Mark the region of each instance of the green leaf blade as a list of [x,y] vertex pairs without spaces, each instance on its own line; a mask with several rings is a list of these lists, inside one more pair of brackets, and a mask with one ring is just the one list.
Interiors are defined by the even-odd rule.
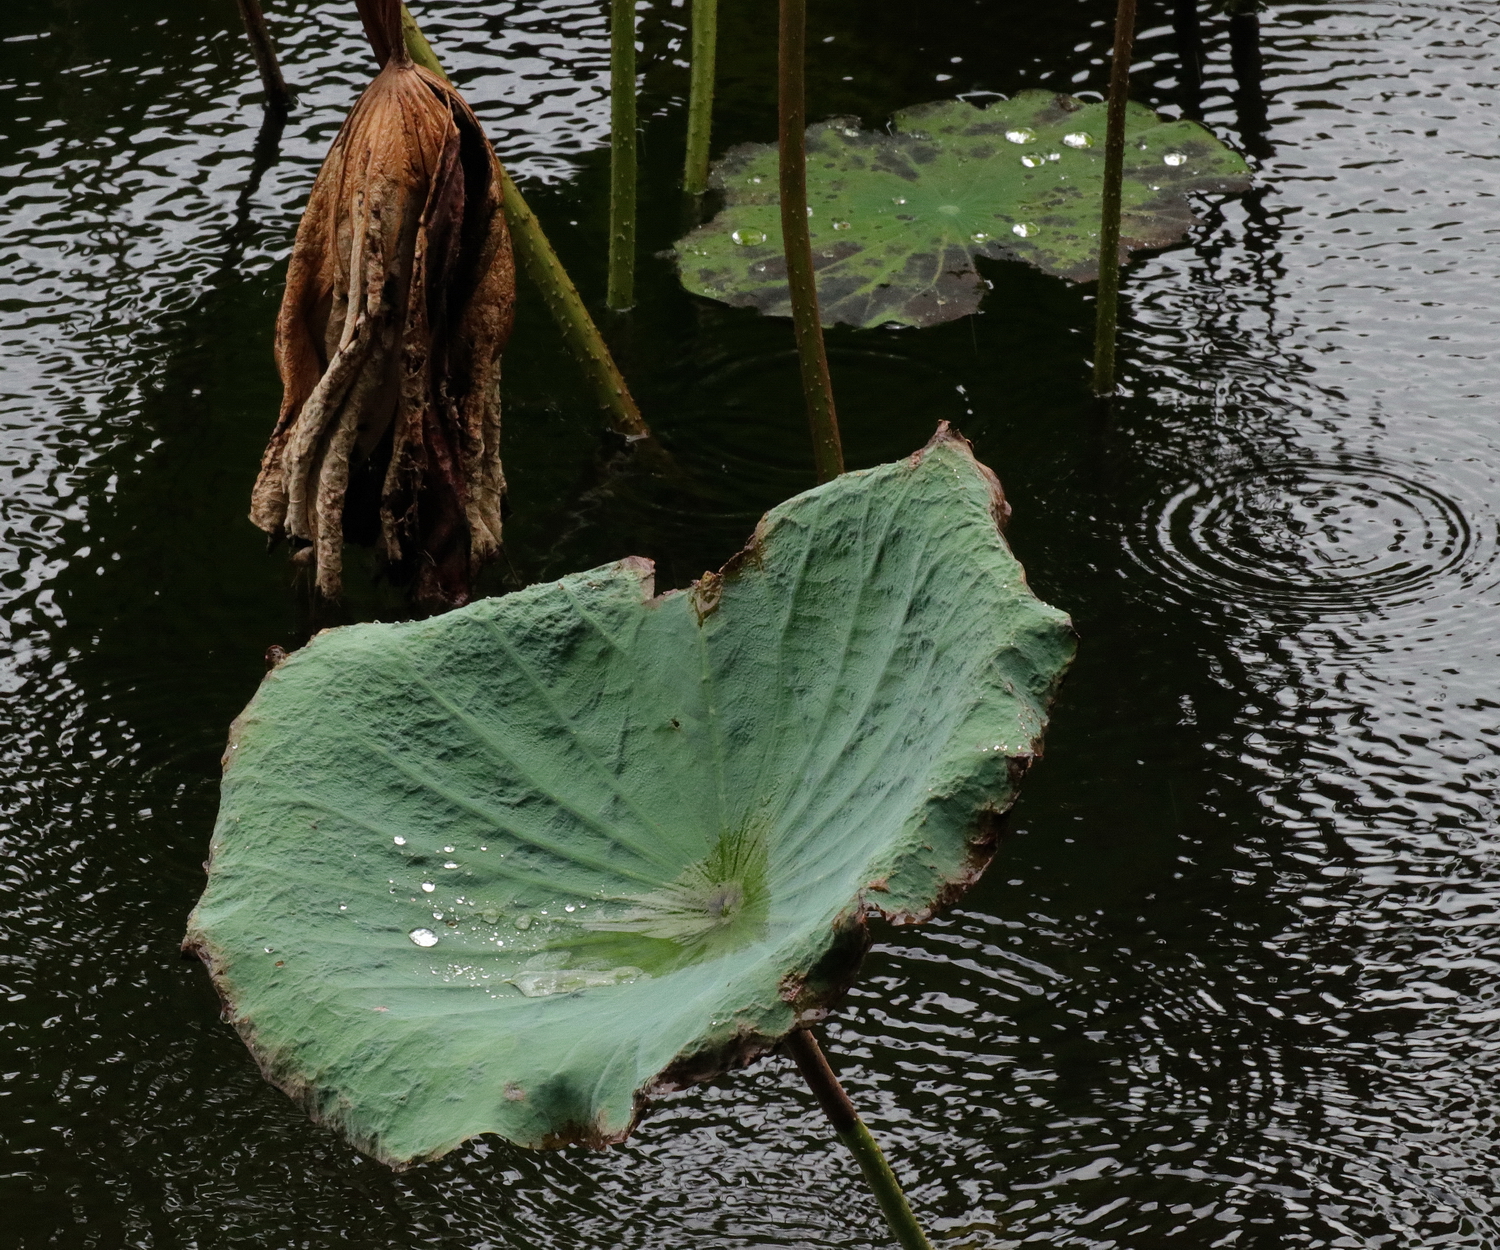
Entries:
[[[894,115],[890,134],[862,131],[854,118],[837,118],[808,128],[809,221],[824,324],[925,326],[975,312],[985,289],[972,258],[1018,259],[1075,282],[1096,278],[1106,107],[1043,91],[1027,91],[983,109],[958,99],[917,106]],[[696,294],[775,315],[789,315],[779,221],[776,147],[751,144],[734,149],[714,167],[713,185],[724,193],[725,206],[715,219],[680,240],[675,252],[683,284]],[[1144,105],[1128,106],[1121,260],[1137,249],[1168,247],[1195,225],[1189,194],[1238,192],[1249,187],[1249,171],[1243,160],[1195,121],[1164,121]]]
[[270,673],[232,731],[208,887],[190,923],[188,941],[206,960],[234,1021],[269,1077],[371,1154],[396,1164],[437,1155],[484,1131],[530,1146],[620,1141],[651,1091],[710,1076],[767,1048],[805,1012],[828,1005],[855,974],[868,915],[921,919],[969,883],[989,858],[992,826],[1039,745],[1049,699],[1072,652],[1067,618],[1034,598],[998,530],[999,487],[956,437],[942,433],[918,457],[842,477],[769,512],[744,554],[690,591],[652,597],[649,564],[632,559],[420,622],[329,630]]

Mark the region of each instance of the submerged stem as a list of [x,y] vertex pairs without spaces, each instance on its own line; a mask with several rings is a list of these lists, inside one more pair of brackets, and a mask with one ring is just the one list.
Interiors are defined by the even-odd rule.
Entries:
[[684,186],[686,193],[700,195],[707,191],[712,115],[716,69],[717,23],[718,0],[693,0],[692,9],[690,97],[689,101]]
[[805,137],[806,117],[805,86],[806,0],[780,0],[779,91],[779,169],[781,219],[789,290],[805,400],[812,437],[815,464],[819,482],[829,481],[845,470],[820,317],[807,218]]
[[1096,306],[1093,388],[1097,396],[1113,395],[1116,385],[1116,332],[1120,278],[1119,250],[1125,120],[1136,11],[1136,0],[1118,0],[1113,57],[1107,111],[1107,131],[1098,260],[1099,272]]
[[635,0],[611,0],[611,180],[607,304],[612,309],[625,310],[634,304],[634,269],[636,245],[637,122],[636,109]]
[[265,91],[267,109],[285,114],[290,108],[291,96],[280,69],[265,23],[259,0],[237,0],[238,8],[246,29],[253,57],[256,63]]
[[931,1250],[931,1246],[908,1203],[898,1181],[870,1132],[859,1117],[812,1033],[800,1028],[788,1035],[784,1044],[829,1120],[837,1137],[853,1154],[900,1246],[905,1250]]
[[[630,439],[648,438],[651,434],[593,320],[542,229],[508,172],[502,167],[503,205],[515,250],[531,280],[537,285],[565,341],[580,361],[601,406],[609,413],[614,430]],[[409,54],[414,62],[443,78],[448,77],[425,37],[403,4],[402,11],[403,34]]]

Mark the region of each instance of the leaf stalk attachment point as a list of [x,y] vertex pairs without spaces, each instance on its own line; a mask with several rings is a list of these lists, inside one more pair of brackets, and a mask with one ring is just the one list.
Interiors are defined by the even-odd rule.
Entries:
[[258,68],[265,92],[267,110],[283,114],[290,110],[291,95],[283,76],[267,30],[259,0],[237,0],[237,5],[246,29],[252,54]]
[[612,310],[623,311],[633,306],[637,208],[637,116],[636,101],[635,0],[611,0],[611,180],[608,274],[606,303]]
[[684,189],[690,195],[702,195],[707,191],[713,102],[715,88],[718,0],[693,0],[692,10],[690,95],[689,100]]
[[1096,299],[1096,330],[1094,352],[1093,391],[1099,397],[1113,396],[1116,388],[1116,338],[1121,265],[1119,251],[1126,112],[1136,13],[1136,0],[1118,0],[1107,114],[1106,146],[1099,245],[1099,278]]
[[[533,213],[508,172],[502,165],[502,201],[516,252],[529,278],[539,289],[559,329],[572,352],[581,361],[600,406],[609,414],[611,427],[632,442],[652,435],[592,317]],[[446,80],[448,76],[422,32],[403,3],[402,10],[403,35],[412,60]]]
[[798,1028],[786,1037],[784,1044],[833,1127],[835,1134],[854,1156],[900,1246],[905,1250],[932,1250],[930,1243],[917,1221],[895,1176],[874,1138],[860,1118],[813,1034],[805,1028]]
[[779,175],[781,222],[793,321],[818,480],[826,483],[844,472],[844,462],[821,324],[807,216],[806,169],[806,98],[805,94],[806,0],[779,0]]

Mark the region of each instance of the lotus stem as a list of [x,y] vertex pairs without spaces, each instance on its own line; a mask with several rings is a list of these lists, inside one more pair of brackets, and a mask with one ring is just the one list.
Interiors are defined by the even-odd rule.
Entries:
[[1242,145],[1255,155],[1268,157],[1271,153],[1263,135],[1267,125],[1267,113],[1263,85],[1263,65],[1260,40],[1259,0],[1228,0],[1224,7],[1228,20],[1231,65],[1238,87],[1235,97]]
[[693,0],[691,21],[692,25],[691,68],[684,188],[690,195],[700,195],[707,191],[713,102],[715,86],[718,0]]
[[1202,70],[1203,52],[1198,7],[1198,0],[1175,0],[1172,20],[1179,53],[1180,70],[1179,74],[1183,116],[1195,120],[1201,119]]
[[844,471],[844,461],[820,317],[807,216],[805,132],[806,124],[805,74],[806,0],[779,0],[779,173],[781,218],[789,291],[805,401],[811,432],[818,481],[830,481]]
[[291,95],[280,69],[276,54],[267,30],[259,0],[237,0],[238,8],[246,29],[251,50],[263,84],[267,110],[284,114],[290,109]]
[[799,1028],[788,1035],[784,1044],[834,1129],[835,1134],[854,1156],[900,1246],[905,1250],[932,1250],[895,1176],[874,1138],[861,1120],[813,1034],[809,1030]]
[[1115,35],[1107,111],[1107,131],[1098,260],[1099,274],[1096,301],[1096,326],[1093,381],[1095,395],[1112,396],[1116,388],[1116,336],[1121,265],[1119,255],[1125,121],[1136,12],[1136,0],[1118,0]]
[[635,42],[635,0],[611,0],[611,140],[609,248],[606,304],[612,309],[625,310],[634,305],[634,270],[636,246],[637,164],[636,67]]
[[[508,173],[502,166],[502,188],[503,204],[514,247],[528,276],[536,284],[569,348],[581,362],[601,407],[609,414],[612,427],[631,442],[652,436],[609,350],[581,298],[537,220]],[[409,54],[416,63],[445,79],[447,75],[425,37],[403,4],[403,32]]]

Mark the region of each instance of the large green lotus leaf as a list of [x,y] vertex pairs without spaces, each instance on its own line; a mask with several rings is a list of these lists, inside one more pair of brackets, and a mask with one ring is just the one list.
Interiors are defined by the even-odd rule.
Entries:
[[855,975],[869,915],[918,920],[971,883],[991,854],[996,822],[1040,745],[1048,703],[1074,645],[1067,617],[1033,597],[996,524],[1005,507],[995,479],[944,426],[925,450],[902,462],[848,474],[771,510],[743,554],[690,590],[653,597],[650,563],[634,558],[414,623],[357,625],[326,631],[271,671],[232,729],[205,893],[190,922],[187,944],[206,961],[233,1020],[268,1077],[369,1153],[394,1164],[439,1154],[488,1131],[527,1146],[615,1142],[627,1135],[646,1097],[744,1062],[831,1003]]
[[[855,118],[839,118],[810,127],[806,133],[809,221],[822,318],[825,324],[927,326],[975,312],[986,287],[973,266],[973,257],[1016,258],[1076,282],[1097,278],[1106,106],[1033,89],[981,109],[960,99],[926,104],[896,114],[889,133],[861,131]],[[715,167],[712,184],[724,193],[724,210],[680,241],[675,250],[682,282],[693,293],[772,314],[790,315],[781,233],[776,146],[749,144],[732,149]],[[1191,192],[1233,192],[1250,186],[1245,161],[1195,121],[1165,121],[1147,107],[1131,102],[1127,114],[1120,259],[1134,249],[1163,247],[1179,241],[1196,221],[1186,196]]]

